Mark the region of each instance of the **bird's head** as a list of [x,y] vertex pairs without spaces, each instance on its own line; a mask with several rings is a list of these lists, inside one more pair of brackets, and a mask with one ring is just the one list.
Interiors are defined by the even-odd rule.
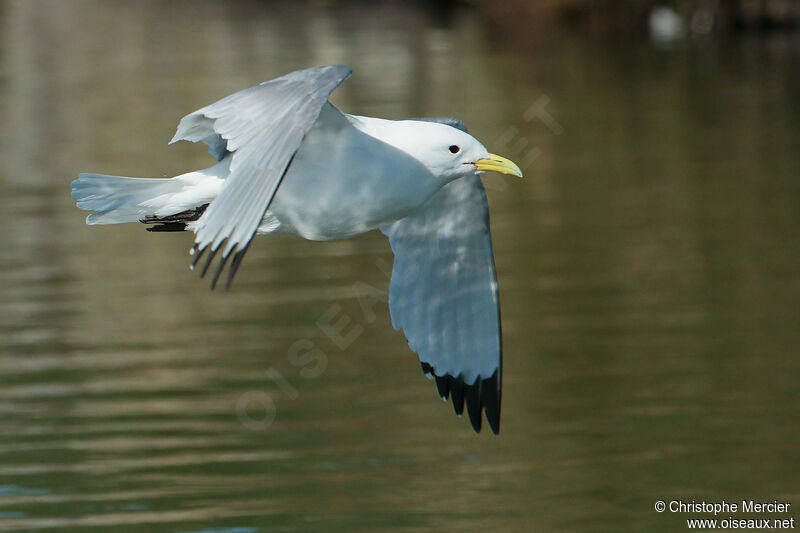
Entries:
[[395,129],[392,144],[409,154],[425,165],[433,175],[443,180],[443,184],[471,174],[492,171],[522,177],[522,172],[516,164],[506,158],[492,154],[476,139],[464,131],[443,123],[408,120],[394,122],[404,126]]

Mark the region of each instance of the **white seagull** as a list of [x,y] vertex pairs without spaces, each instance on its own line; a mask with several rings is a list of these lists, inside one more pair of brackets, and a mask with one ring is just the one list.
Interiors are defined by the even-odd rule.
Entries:
[[424,373],[435,380],[442,399],[451,397],[457,414],[462,415],[465,402],[473,429],[480,431],[483,410],[494,434],[499,432],[501,397],[502,351],[498,295],[485,192],[478,174],[488,170],[522,177],[521,169],[509,160],[489,153],[456,118],[389,120],[345,114],[328,102],[328,97],[352,72],[342,65],[304,69],[232,94],[181,119],[173,140],[204,141],[218,162],[209,168],[166,179],[135,178],[82,173],[72,184],[72,195],[80,209],[95,211],[87,217],[87,224],[144,222],[150,231],[194,231],[193,266],[209,251],[200,275],[204,276],[217,252],[222,253],[212,280],[212,290],[231,257],[226,286],[231,282],[254,235],[286,231],[311,240],[343,239],[377,228],[387,235],[395,255],[389,303],[393,327],[403,330],[411,348],[419,354]]

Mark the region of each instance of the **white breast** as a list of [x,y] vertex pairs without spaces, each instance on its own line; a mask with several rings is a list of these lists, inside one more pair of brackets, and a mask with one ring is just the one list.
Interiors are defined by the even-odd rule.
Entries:
[[424,204],[439,188],[437,181],[423,165],[411,156],[361,131],[358,119],[351,121],[331,104],[326,104],[319,119],[302,144],[277,192],[268,213],[279,221],[281,231],[287,231],[312,240],[327,240],[345,238],[376,228],[403,218]]

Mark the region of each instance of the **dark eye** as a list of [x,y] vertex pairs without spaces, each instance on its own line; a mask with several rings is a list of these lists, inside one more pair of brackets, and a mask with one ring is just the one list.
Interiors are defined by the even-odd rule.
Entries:
[[449,151],[454,154],[458,153],[461,150],[459,146],[455,145],[451,145],[449,148]]

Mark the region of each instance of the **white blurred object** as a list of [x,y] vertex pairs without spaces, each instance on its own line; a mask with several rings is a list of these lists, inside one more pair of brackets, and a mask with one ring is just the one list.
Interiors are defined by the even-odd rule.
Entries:
[[687,24],[684,17],[670,7],[664,6],[656,6],[651,11],[649,17],[649,29],[651,38],[656,44],[665,45],[671,44],[685,37],[687,33]]

